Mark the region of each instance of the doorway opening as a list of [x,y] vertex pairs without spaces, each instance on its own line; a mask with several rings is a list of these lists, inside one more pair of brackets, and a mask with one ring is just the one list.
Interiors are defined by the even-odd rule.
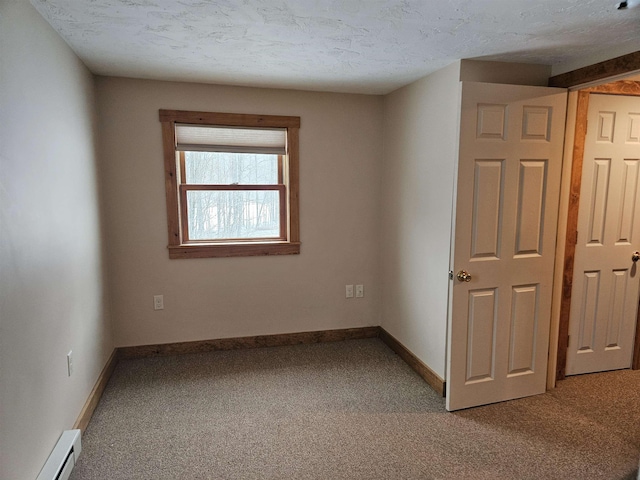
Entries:
[[[562,285],[559,301],[559,316],[557,350],[556,355],[549,359],[555,362],[555,368],[550,373],[548,386],[552,387],[556,380],[563,380],[567,373],[567,367],[571,311],[571,303],[574,278],[578,232],[579,211],[583,173],[583,163],[585,156],[585,140],[587,136],[587,125],[589,102],[593,95],[611,95],[633,97],[640,97],[640,51],[632,54],[551,78],[549,84],[572,89],[577,98],[575,102],[575,131],[571,155],[572,158],[566,217],[566,234],[564,239],[558,239],[565,244],[562,266]],[[635,314],[635,340],[633,346],[631,369],[640,369],[640,315]],[[635,239],[638,245],[633,244],[633,248],[640,248],[640,241]],[[637,298],[634,305],[637,310]]]

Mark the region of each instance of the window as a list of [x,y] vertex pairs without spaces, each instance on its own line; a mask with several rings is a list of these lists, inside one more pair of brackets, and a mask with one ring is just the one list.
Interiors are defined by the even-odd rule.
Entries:
[[298,143],[299,117],[214,113],[166,110],[159,110],[162,126],[166,184],[169,249],[169,258],[190,258],[295,254],[300,253],[298,199]]

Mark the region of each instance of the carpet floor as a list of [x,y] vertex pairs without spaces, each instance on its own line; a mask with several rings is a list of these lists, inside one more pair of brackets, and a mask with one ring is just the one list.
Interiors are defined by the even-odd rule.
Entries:
[[83,451],[71,480],[168,479],[613,479],[636,479],[640,454],[640,371],[620,371],[572,377],[559,383],[558,388],[541,395],[452,413],[446,412],[444,400],[377,338],[342,342],[123,360],[118,365],[82,439]]

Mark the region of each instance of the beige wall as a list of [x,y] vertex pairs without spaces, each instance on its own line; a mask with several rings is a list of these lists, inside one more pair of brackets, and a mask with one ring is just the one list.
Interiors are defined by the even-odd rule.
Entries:
[[538,85],[545,85],[551,68],[543,65],[512,64],[471,60],[461,60],[384,97],[384,203],[382,256],[383,300],[382,325],[444,380],[446,373],[447,319],[452,208],[458,142],[460,81]]
[[385,209],[383,213],[382,275],[383,282],[383,315],[382,326],[393,335],[440,376],[444,379],[445,371],[448,282],[451,224],[451,214],[457,146],[460,62],[457,62],[433,74],[386,96],[384,102],[384,116],[385,134],[383,178]]
[[509,84],[519,85],[548,86],[548,78],[551,76],[551,66],[535,64],[514,63],[510,63],[491,61],[469,60],[460,60],[460,81]]
[[[99,214],[94,151],[94,89],[92,76],[60,38],[26,1],[7,0],[0,3],[0,116],[2,124],[0,131],[0,478],[22,480],[36,477],[63,430],[71,428],[113,347],[105,306]],[[72,377],[67,377],[66,354],[70,349],[74,351],[75,371]]]
[[[97,87],[100,123],[101,178],[106,200],[108,252],[116,345],[124,346],[379,325],[379,192],[382,155],[382,102],[381,97],[259,89],[98,77]],[[158,114],[159,108],[243,113],[300,115],[300,218],[302,247],[300,255],[286,256],[168,260],[167,229],[161,132]],[[365,298],[345,299],[344,284],[365,284]],[[165,310],[153,311],[153,294],[164,294]]]

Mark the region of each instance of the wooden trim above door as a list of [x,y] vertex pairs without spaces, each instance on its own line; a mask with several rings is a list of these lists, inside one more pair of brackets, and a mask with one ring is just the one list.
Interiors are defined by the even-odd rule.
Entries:
[[640,81],[623,80],[613,82],[586,88],[579,90],[583,92],[603,94],[616,95],[640,96]]
[[568,88],[592,82],[630,73],[640,69],[640,51],[635,52],[582,68],[554,76],[549,78],[548,85],[551,87],[557,87]]
[[[563,380],[566,375],[566,362],[568,345],[570,310],[577,231],[578,217],[582,171],[587,125],[589,98],[591,93],[617,95],[640,96],[640,82],[632,81],[618,81],[580,90],[578,96],[570,187],[565,245],[563,281],[559,324],[556,372],[556,380]],[[632,365],[632,369],[640,369],[640,308],[636,328],[636,337]]]

